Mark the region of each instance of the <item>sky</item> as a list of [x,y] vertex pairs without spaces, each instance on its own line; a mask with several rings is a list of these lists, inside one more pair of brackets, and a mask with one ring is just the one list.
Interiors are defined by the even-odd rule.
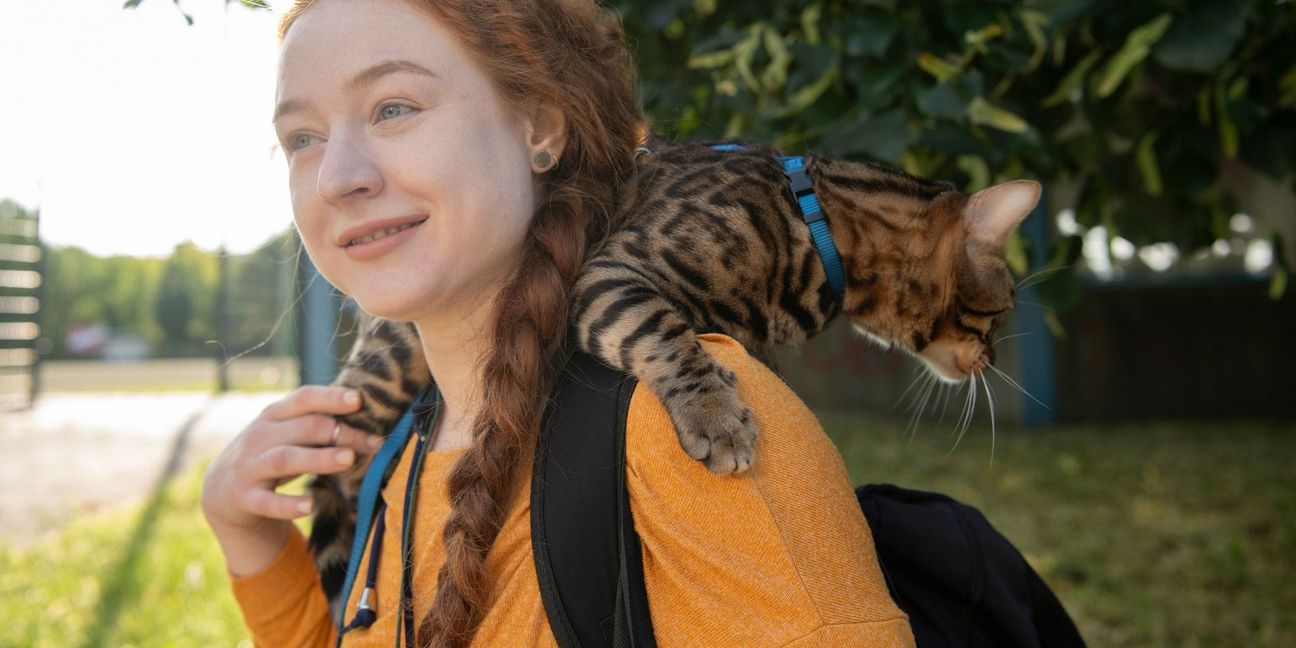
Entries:
[[291,224],[286,165],[270,123],[274,98],[277,12],[247,9],[218,0],[184,0],[181,5],[196,21],[189,27],[172,0],[145,0],[135,10],[122,9],[122,0],[0,0],[0,196],[40,210],[42,239],[53,245],[76,245],[98,255],[166,256],[181,241],[189,240],[210,251],[223,244],[233,253],[246,253]]

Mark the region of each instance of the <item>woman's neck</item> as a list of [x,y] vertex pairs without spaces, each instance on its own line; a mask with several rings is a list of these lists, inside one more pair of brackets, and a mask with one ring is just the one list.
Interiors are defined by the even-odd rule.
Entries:
[[492,344],[492,321],[494,297],[493,291],[489,298],[484,297],[462,312],[447,316],[424,319],[415,322],[425,359],[441,395],[442,408],[432,450],[437,451],[464,447],[472,443],[472,427],[481,408],[481,365]]

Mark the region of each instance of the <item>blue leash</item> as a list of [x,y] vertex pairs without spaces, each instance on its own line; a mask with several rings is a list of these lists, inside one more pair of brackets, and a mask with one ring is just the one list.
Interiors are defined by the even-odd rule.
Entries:
[[[355,582],[362,555],[367,544],[383,476],[392,460],[399,455],[406,445],[413,428],[414,421],[416,417],[415,410],[435,389],[430,387],[419,396],[404,413],[374,458],[362,482],[358,500],[358,510],[354,538],[346,575],[340,594],[344,612],[337,621],[339,646],[345,627],[345,607]],[[362,598],[357,607],[362,610],[368,608],[368,602]]]
[[[803,156],[786,156],[780,158],[785,174],[789,181],[792,193],[799,207],[802,217],[810,232],[837,303],[842,304],[844,296],[844,272],[839,252],[833,240],[812,183],[807,173]],[[746,148],[739,144],[726,143],[713,145],[713,149],[726,152],[740,151]]]

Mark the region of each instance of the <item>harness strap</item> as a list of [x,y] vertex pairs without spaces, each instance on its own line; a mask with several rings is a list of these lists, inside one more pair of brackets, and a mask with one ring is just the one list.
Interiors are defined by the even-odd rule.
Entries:
[[833,240],[812,183],[806,172],[804,158],[800,156],[781,157],[785,174],[789,180],[792,192],[818,251],[835,298],[840,305],[844,296],[844,272],[839,252]]
[[[337,620],[338,637],[337,646],[341,645],[342,634],[345,630],[345,606],[355,582],[361,558],[368,540],[380,489],[389,465],[398,458],[405,447],[412,430],[415,417],[415,408],[412,404],[402,416],[395,427],[373,459],[363,479],[358,497],[358,511],[351,553],[348,561],[346,575],[340,594],[342,614]],[[430,398],[436,400],[435,386],[428,388],[415,400],[415,404],[425,402]]]
[[[791,192],[818,252],[835,300],[840,305],[844,302],[844,272],[839,251],[834,242],[812,182],[808,175],[803,156],[785,156],[779,158],[789,182]],[[713,150],[725,152],[742,151],[746,147],[735,143],[713,144]]]

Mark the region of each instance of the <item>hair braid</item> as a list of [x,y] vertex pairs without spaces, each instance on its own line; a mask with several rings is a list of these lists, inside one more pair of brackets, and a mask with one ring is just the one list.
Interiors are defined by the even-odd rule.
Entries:
[[485,562],[489,549],[494,543],[517,485],[515,476],[540,424],[545,394],[552,388],[557,372],[553,362],[565,334],[567,297],[584,253],[584,224],[568,202],[556,199],[544,207],[532,223],[516,278],[498,297],[494,334],[497,344],[483,367],[482,388],[483,402],[490,403],[490,411],[475,422],[473,444],[455,466],[448,481],[452,509],[444,529],[446,560],[439,574],[436,599],[419,626],[420,643],[427,646],[448,647],[468,644],[489,605],[490,589]]

